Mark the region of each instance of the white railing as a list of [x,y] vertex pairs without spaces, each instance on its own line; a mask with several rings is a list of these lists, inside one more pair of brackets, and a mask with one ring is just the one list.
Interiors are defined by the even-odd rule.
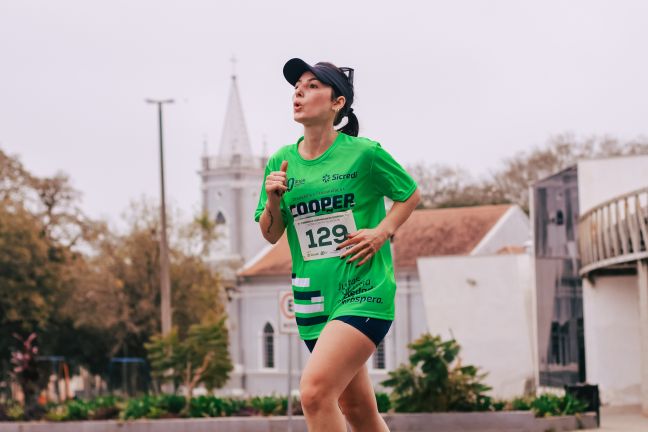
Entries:
[[648,187],[619,196],[605,202],[589,211],[580,217],[578,227],[581,265],[580,274],[584,276],[596,269],[604,268],[648,258]]

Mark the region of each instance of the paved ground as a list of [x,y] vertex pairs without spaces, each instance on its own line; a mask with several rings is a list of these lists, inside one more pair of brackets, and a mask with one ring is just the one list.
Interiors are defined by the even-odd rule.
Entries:
[[632,407],[620,409],[603,408],[601,415],[601,429],[596,429],[588,430],[586,431],[617,432],[648,432],[648,417],[642,416],[639,407]]

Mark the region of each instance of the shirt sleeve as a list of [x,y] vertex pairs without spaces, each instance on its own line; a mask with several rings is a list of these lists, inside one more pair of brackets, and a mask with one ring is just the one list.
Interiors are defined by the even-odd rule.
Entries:
[[398,162],[386,151],[382,148],[380,144],[377,144],[374,150],[374,154],[371,169],[371,173],[372,183],[376,194],[387,197],[394,201],[404,202],[413,194],[417,187],[416,182]]

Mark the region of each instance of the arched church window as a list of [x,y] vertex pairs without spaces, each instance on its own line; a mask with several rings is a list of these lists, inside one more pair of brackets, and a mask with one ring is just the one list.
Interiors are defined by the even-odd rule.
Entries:
[[225,224],[226,222],[225,216],[224,216],[222,212],[219,211],[216,216],[216,223],[219,224]]
[[275,368],[274,345],[274,329],[270,323],[266,323],[263,330],[263,342],[262,340],[263,348],[263,367],[268,368]]

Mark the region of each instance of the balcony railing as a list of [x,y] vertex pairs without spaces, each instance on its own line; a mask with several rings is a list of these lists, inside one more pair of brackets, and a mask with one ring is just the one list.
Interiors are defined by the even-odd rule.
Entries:
[[580,218],[578,227],[581,264],[580,274],[583,276],[595,270],[608,267],[613,267],[648,258],[648,187],[612,199],[590,210]]

